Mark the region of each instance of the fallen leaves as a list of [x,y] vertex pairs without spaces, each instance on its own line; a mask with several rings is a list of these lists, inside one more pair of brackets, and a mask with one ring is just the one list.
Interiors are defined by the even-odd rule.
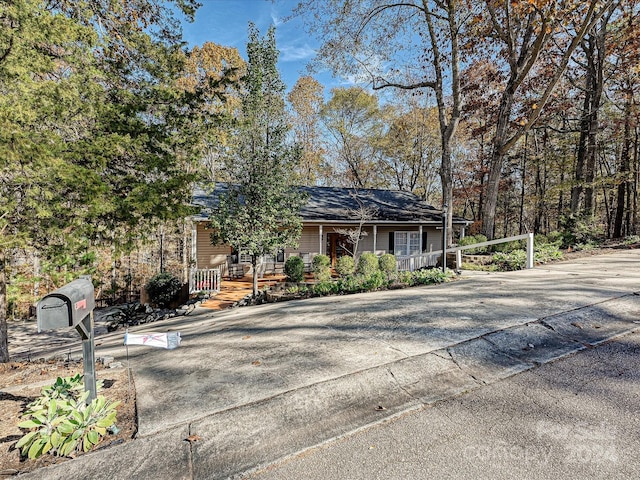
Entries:
[[204,439],[200,436],[196,434],[193,434],[184,439],[184,441],[188,441],[191,445],[192,444],[195,442],[203,440]]

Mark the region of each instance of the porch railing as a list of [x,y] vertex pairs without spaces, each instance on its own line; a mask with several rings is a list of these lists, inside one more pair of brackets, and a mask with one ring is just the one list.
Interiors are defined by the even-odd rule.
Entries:
[[437,265],[438,260],[441,255],[441,250],[436,252],[430,252],[417,255],[409,256],[397,257],[397,271],[412,271],[426,267],[432,267]]
[[[526,234],[462,246],[451,247],[446,249],[446,253],[455,253],[457,265],[461,265],[462,251],[475,248],[520,240],[527,240],[527,249],[526,268],[530,269],[534,267],[534,236],[532,232]],[[420,268],[436,266],[438,260],[443,254],[443,250],[439,250],[423,254],[397,258],[397,265],[398,271],[413,271]]]
[[189,283],[189,293],[202,292],[216,293],[220,291],[220,269],[191,269]]

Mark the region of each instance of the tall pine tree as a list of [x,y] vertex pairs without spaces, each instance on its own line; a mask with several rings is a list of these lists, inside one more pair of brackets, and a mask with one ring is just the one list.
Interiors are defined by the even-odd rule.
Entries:
[[242,99],[242,112],[237,131],[236,149],[228,163],[228,169],[235,184],[219,197],[219,203],[211,218],[213,243],[226,243],[251,256],[253,271],[253,294],[257,296],[257,267],[259,258],[264,255],[276,253],[280,248],[297,246],[302,227],[299,211],[304,200],[299,190],[292,185],[294,169],[300,159],[300,148],[287,142],[288,127],[284,97],[285,87],[277,69],[278,52],[275,39],[275,28],[271,27],[264,38],[260,38],[259,33],[254,25],[250,24],[249,31],[247,75],[244,80],[245,92]]

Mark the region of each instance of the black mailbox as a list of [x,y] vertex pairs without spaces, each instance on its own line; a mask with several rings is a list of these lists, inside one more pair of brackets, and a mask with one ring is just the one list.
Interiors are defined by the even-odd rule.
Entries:
[[82,278],[73,281],[57,290],[47,295],[41,299],[37,306],[37,315],[38,331],[68,327],[73,327],[78,325],[94,310],[95,306],[94,287],[91,281]]

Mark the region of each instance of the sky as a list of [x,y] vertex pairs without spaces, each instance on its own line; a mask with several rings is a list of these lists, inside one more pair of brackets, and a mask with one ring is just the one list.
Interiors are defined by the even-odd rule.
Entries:
[[[285,22],[285,17],[289,16],[296,5],[298,0],[199,0],[202,5],[196,13],[195,23],[183,22],[183,37],[191,47],[210,41],[225,46],[236,47],[246,60],[246,47],[249,22],[253,22],[263,36],[273,24],[276,28],[276,43],[280,54],[278,66],[282,79],[287,87],[287,91],[291,89],[300,76],[307,75],[306,66],[313,59],[318,43],[306,33],[301,20],[296,19]],[[339,80],[333,78],[328,71],[311,75],[326,87],[325,95],[331,88],[343,84]]]

